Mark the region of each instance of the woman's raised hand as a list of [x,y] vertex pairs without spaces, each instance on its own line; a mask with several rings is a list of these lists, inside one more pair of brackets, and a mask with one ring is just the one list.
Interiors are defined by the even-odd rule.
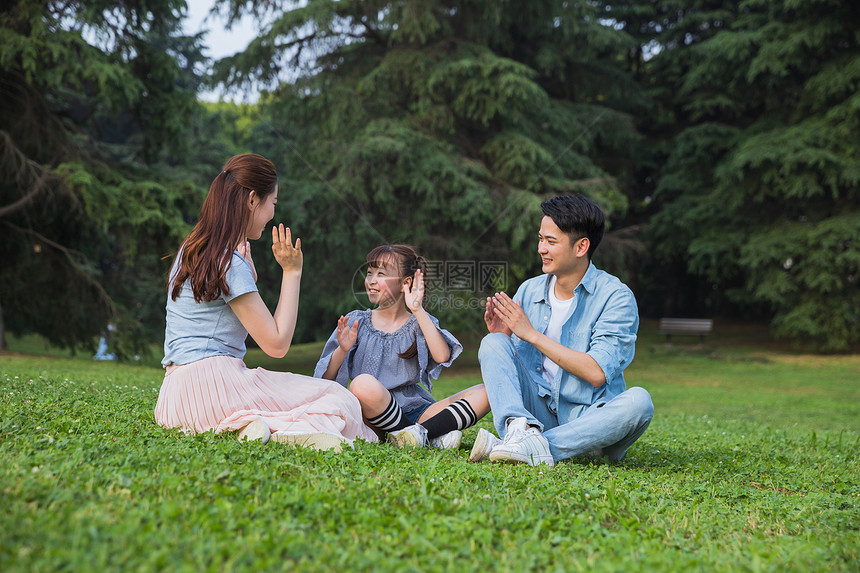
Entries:
[[348,352],[353,347],[357,340],[358,319],[353,324],[351,328],[349,325],[347,316],[341,316],[338,321],[337,325],[336,334],[337,340],[340,347],[344,352]]
[[301,272],[303,264],[303,255],[301,249],[301,240],[297,239],[294,247],[292,243],[291,233],[289,227],[285,228],[283,224],[272,227],[272,249],[275,259],[285,272]]

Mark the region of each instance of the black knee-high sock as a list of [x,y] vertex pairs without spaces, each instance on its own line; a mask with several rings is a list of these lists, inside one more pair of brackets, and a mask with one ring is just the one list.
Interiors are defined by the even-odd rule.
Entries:
[[461,430],[469,427],[475,424],[478,419],[474,411],[470,405],[464,398],[453,403],[431,418],[420,424],[427,429],[429,440],[443,435],[454,430]]
[[385,410],[380,414],[367,420],[369,425],[384,432],[392,432],[400,430],[413,424],[405,415],[402,409],[391,395],[391,399]]

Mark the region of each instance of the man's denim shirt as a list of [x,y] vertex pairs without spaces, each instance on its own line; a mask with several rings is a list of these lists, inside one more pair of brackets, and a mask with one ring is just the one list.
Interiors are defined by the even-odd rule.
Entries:
[[[584,352],[594,359],[604,372],[606,382],[598,388],[560,368],[551,387],[543,377],[543,355],[532,345],[513,335],[512,339],[518,354],[542,396],[549,397],[548,406],[557,413],[559,408],[566,410],[612,398],[626,390],[623,371],[633,360],[639,320],[638,309],[633,292],[616,277],[598,269],[591,263],[581,282],[576,288],[570,316],[562,327],[560,344],[577,351]],[[545,334],[550,318],[551,310],[548,290],[552,276],[548,274],[532,278],[522,284],[513,299],[520,303],[531,323],[540,332]]]

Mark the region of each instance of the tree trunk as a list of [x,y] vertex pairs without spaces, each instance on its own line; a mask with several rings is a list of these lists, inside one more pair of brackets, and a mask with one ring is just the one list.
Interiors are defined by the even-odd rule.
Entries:
[[6,350],[7,346],[5,334],[5,325],[3,317],[3,313],[2,304],[0,304],[0,350]]

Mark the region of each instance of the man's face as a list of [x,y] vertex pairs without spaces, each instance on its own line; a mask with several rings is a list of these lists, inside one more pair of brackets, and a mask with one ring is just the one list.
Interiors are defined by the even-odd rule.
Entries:
[[582,248],[582,238],[573,237],[575,241],[571,242],[571,236],[561,230],[548,215],[542,218],[539,234],[538,252],[542,261],[542,271],[547,274],[564,275],[574,272],[578,265],[582,265],[582,259],[587,249]]

